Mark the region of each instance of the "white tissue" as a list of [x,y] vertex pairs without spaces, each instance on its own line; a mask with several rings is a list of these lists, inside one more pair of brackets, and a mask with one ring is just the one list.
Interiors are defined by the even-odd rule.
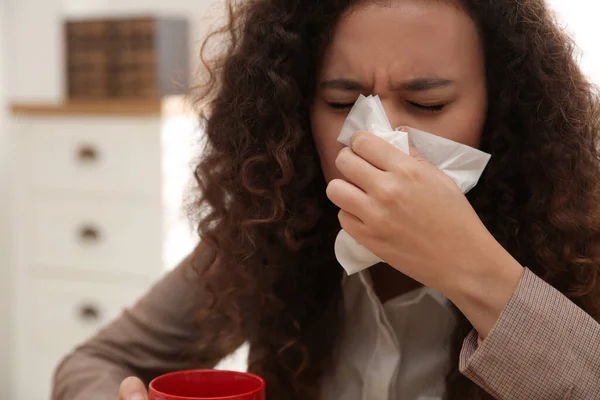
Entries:
[[[405,153],[409,155],[409,139],[420,154],[454,180],[463,193],[466,193],[476,185],[491,157],[490,155],[479,150],[444,138],[408,127],[400,127],[394,130],[387,117],[378,95],[366,97],[361,95],[350,112],[342,128],[338,141],[345,145],[350,147],[350,139],[357,130],[369,131],[390,143]],[[337,236],[335,244],[335,253],[338,260],[349,276],[383,261],[359,243],[343,230]]]

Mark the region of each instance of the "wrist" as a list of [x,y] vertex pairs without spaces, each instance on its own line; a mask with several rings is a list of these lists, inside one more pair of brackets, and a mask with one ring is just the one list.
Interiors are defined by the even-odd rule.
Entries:
[[495,241],[495,245],[487,247],[480,257],[475,256],[472,261],[469,261],[460,276],[450,282],[445,292],[446,296],[454,303],[469,320],[482,337],[486,337],[500,316],[516,290],[525,269],[505,250]]

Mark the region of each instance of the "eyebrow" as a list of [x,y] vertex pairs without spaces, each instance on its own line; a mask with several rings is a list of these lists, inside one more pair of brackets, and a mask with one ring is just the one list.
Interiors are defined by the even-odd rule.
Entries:
[[[451,80],[434,77],[426,77],[422,78],[418,78],[407,81],[393,87],[394,90],[401,90],[415,92],[419,92],[431,90],[438,88],[451,86],[455,83]],[[324,89],[330,89],[346,91],[366,91],[369,89],[357,81],[355,81],[348,79],[333,79],[321,83],[320,87]]]
[[403,90],[417,92],[422,91],[426,91],[438,88],[451,86],[454,82],[450,80],[434,77],[427,77],[423,78],[419,78],[411,80],[401,83],[398,87]]

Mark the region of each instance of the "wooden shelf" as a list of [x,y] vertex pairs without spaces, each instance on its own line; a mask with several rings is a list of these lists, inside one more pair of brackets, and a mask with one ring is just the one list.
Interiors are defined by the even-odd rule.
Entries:
[[60,104],[13,104],[10,109],[14,115],[21,116],[160,116],[163,112],[163,104],[162,99],[154,99],[150,100],[83,100],[71,101]]

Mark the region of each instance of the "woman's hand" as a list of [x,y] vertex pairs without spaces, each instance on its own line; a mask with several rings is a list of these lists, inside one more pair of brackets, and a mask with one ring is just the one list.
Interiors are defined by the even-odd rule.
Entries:
[[[412,278],[443,293],[460,307],[461,300],[481,295],[494,297],[496,309],[502,303],[499,313],[510,298],[521,276],[523,269],[502,247],[487,230],[466,198],[452,179],[417,154],[407,155],[387,142],[368,132],[356,132],[352,139],[351,147],[341,150],[335,164],[346,180],[332,180],[327,189],[328,196],[341,210],[339,216],[342,228],[358,241],[391,266]],[[503,282],[495,297],[494,292],[499,279]]]
[[129,377],[122,381],[120,388],[118,400],[148,400],[148,394],[145,386],[143,382],[139,379],[135,377]]

